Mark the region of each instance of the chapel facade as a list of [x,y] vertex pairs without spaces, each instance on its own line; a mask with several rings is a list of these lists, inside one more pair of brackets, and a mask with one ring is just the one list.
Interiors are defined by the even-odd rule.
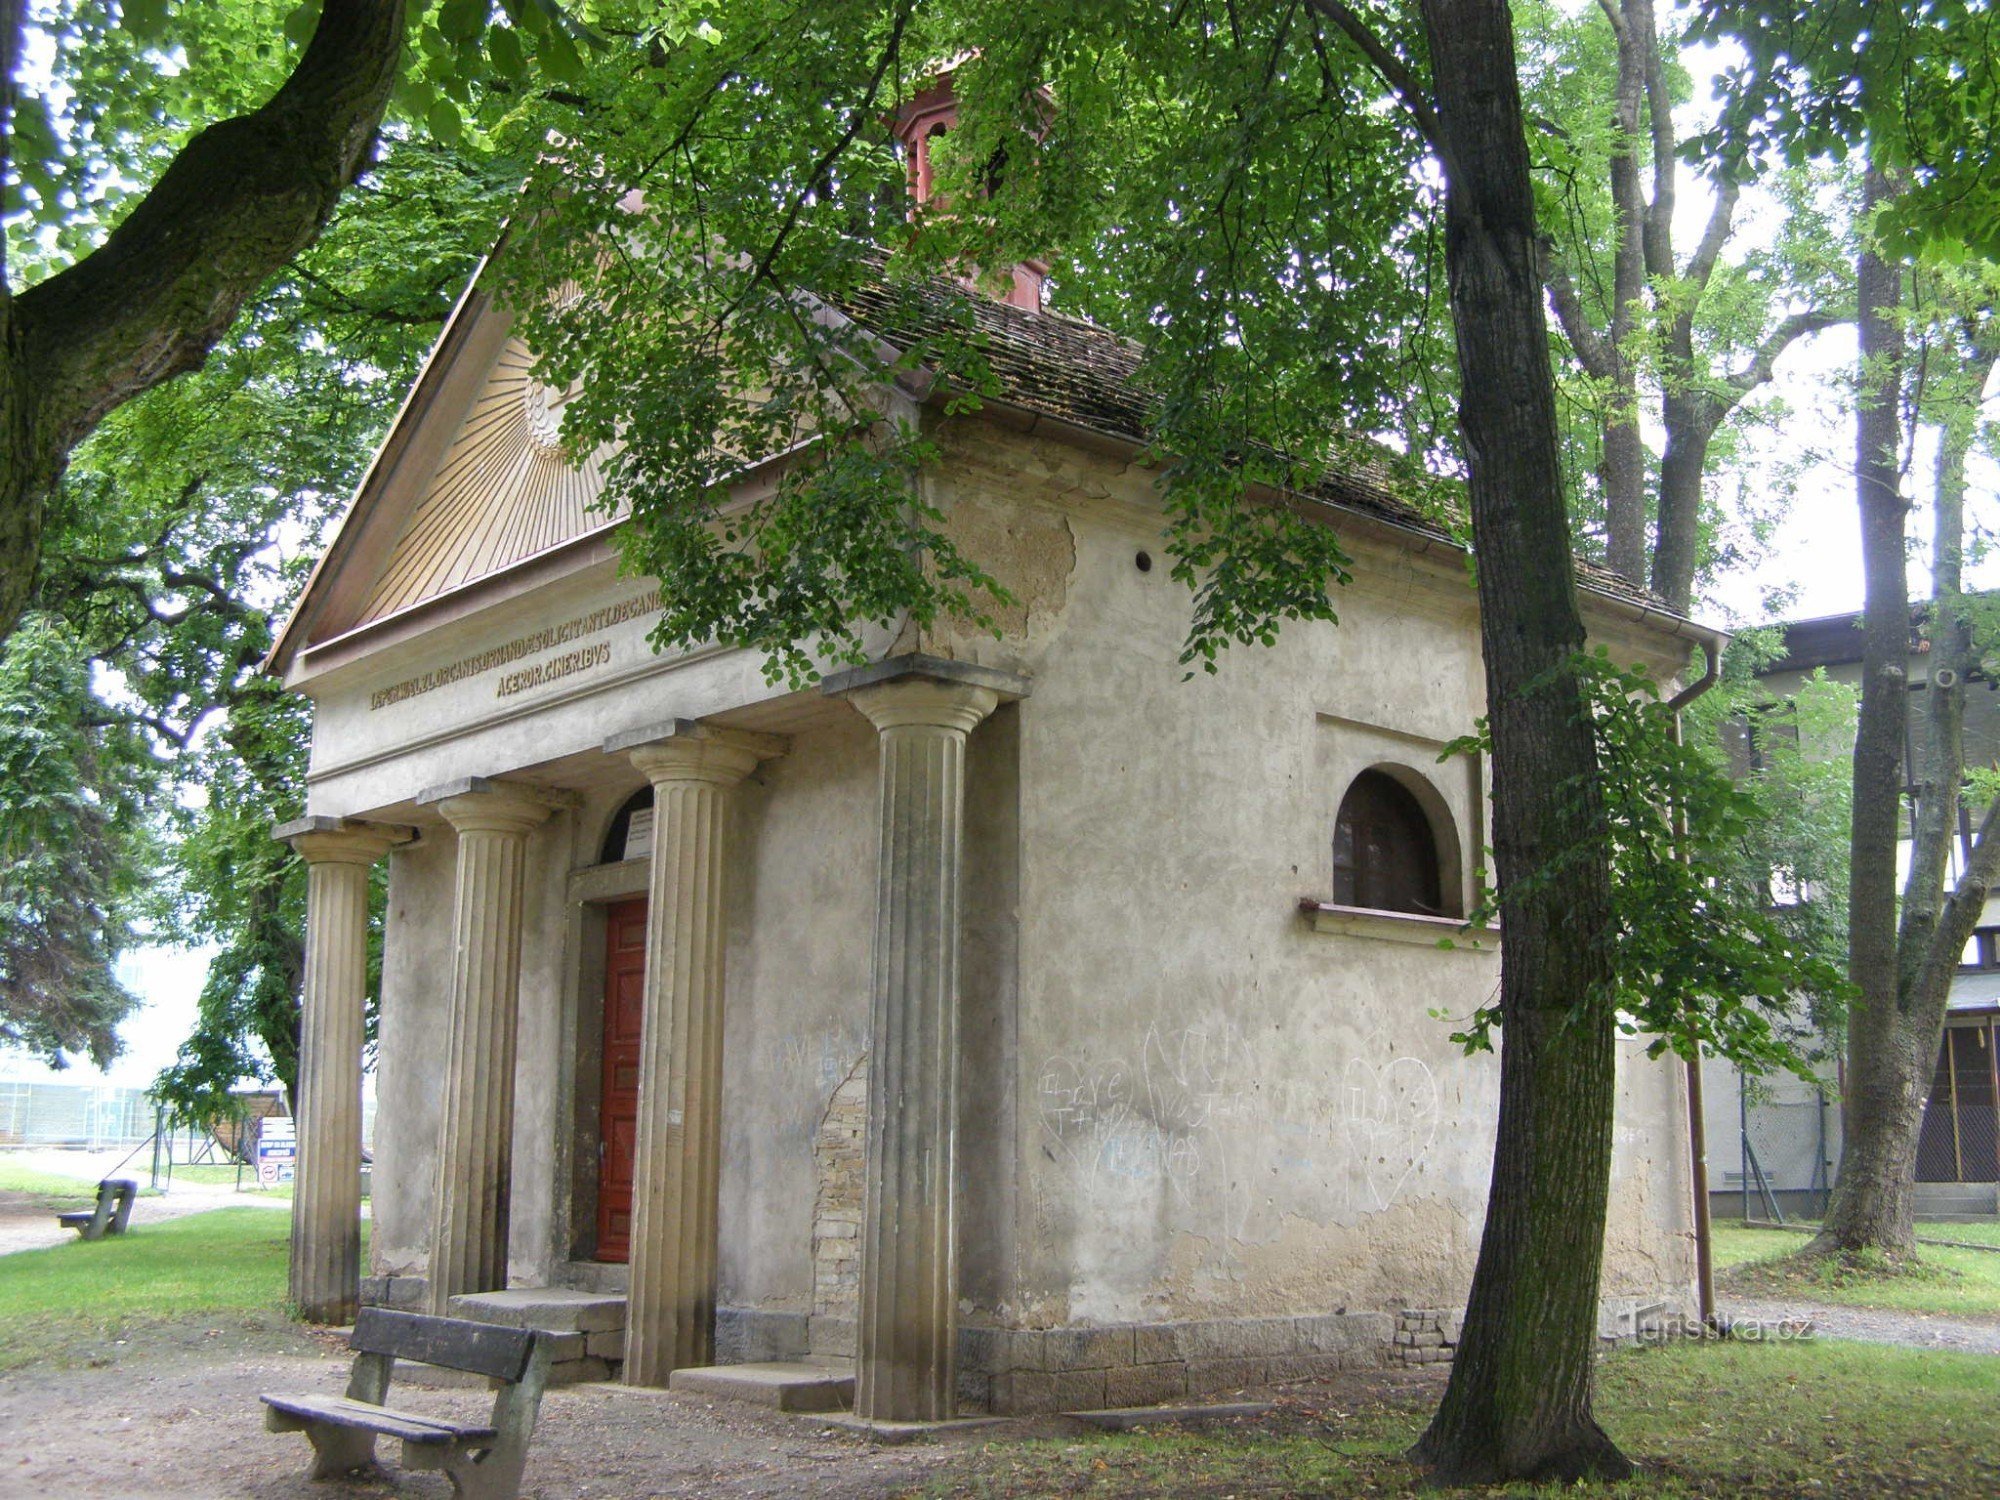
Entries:
[[[1192,602],[1162,564],[1163,517],[1127,343],[1019,293],[979,311],[1002,394],[951,417],[918,372],[888,400],[935,433],[942,459],[919,479],[963,547],[1011,590],[998,639],[949,625],[872,631],[867,662],[798,691],[767,681],[759,653],[722,646],[655,651],[658,587],[621,574],[598,469],[563,458],[559,406],[480,281],[458,307],[270,662],[316,708],[306,819],[281,829],[311,866],[294,1296],[310,1315],[343,1319],[360,1299],[480,1317],[572,1307],[579,1373],[654,1384],[748,1363],[852,1371],[855,1412],[876,1421],[1135,1404],[1392,1357],[1400,1311],[1462,1305],[1481,1229],[1498,1096],[1496,1063],[1460,1055],[1448,1033],[1497,989],[1500,933],[1465,929],[1486,842],[1487,766],[1439,754],[1485,710],[1476,600],[1461,550],[1368,474],[1340,475],[1305,500],[1356,560],[1337,625],[1306,623],[1191,680],[1179,659]],[[1623,1040],[1604,1291],[1608,1304],[1689,1304],[1691,1195],[1683,1067]],[[1585,572],[1581,600],[1593,640],[1669,679],[1720,638],[1607,575]],[[358,1264],[359,1099],[369,866],[387,859],[390,903],[382,968],[370,1264]],[[734,480],[744,498],[775,482],[778,459]]]

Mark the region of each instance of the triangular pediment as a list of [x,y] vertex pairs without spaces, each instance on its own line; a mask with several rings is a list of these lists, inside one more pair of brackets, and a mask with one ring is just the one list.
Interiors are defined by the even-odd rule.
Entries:
[[603,526],[614,517],[592,508],[604,488],[601,453],[577,467],[566,458],[561,447],[561,411],[567,396],[534,378],[532,354],[520,340],[508,336],[437,467],[417,497],[355,624],[377,620],[502,570]]

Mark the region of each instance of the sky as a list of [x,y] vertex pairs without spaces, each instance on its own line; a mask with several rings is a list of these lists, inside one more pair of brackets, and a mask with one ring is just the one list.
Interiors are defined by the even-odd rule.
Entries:
[[142,999],[142,1005],[118,1030],[126,1050],[105,1070],[96,1069],[86,1058],[59,1072],[22,1052],[0,1047],[0,1081],[54,1082],[148,1088],[158,1073],[173,1061],[181,1041],[192,1031],[211,950],[150,947],[127,952],[118,963],[118,979]]

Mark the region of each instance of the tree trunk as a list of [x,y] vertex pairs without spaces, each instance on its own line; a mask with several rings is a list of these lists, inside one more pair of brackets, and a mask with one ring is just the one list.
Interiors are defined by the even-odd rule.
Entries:
[[[1899,486],[1900,391],[1905,345],[1900,321],[1901,271],[1865,245],[1857,263],[1857,313],[1861,364],[1857,394],[1857,491],[1865,582],[1862,689],[1854,754],[1850,864],[1849,975],[1856,990],[1850,1007],[1841,1176],[1817,1248],[1839,1249],[1870,1245],[1901,1252],[1913,1248],[1913,1145],[1924,1085],[1914,1075],[1900,1021],[1896,931],[1896,852],[1901,823],[1910,621],[1905,549],[1906,503]],[[1870,167],[1864,187],[1864,220],[1892,196],[1892,184],[1880,170]]]
[[1708,415],[1708,403],[1670,387],[1663,394],[1663,412],[1666,440],[1660,471],[1657,535],[1653,559],[1651,588],[1676,614],[1687,615],[1692,607],[1692,587],[1696,568],[1702,486],[1710,443],[1717,421]]
[[[1901,826],[1900,786],[1888,795],[1871,779],[1870,794],[1891,808],[1886,871],[1881,869],[1882,807],[1871,805],[1866,826],[1872,861],[1865,920],[1856,879],[1850,897],[1850,976],[1857,990],[1849,1016],[1848,1069],[1841,1175],[1822,1231],[1808,1248],[1814,1254],[1847,1254],[1866,1249],[1897,1256],[1913,1252],[1915,1167],[1925,1096],[1934,1076],[1952,980],[2000,865],[2000,839],[1993,833],[2000,804],[1987,810],[1963,875],[1948,897],[1943,886],[1952,843],[1958,837],[1964,772],[1963,721],[1966,676],[1976,662],[1962,595],[1965,465],[1994,356],[1975,350],[1972,391],[1943,424],[1936,471],[1930,673],[1912,773],[1912,847],[1898,924],[1894,899],[1895,834]],[[1869,745],[1868,775],[1880,778],[1884,755],[1901,768],[1879,725],[1870,726],[1867,687],[1875,674],[1875,565],[1887,570],[1893,545],[1896,575],[1882,593],[1899,611],[1882,631],[1884,689],[1906,713],[1909,610],[1903,569],[1904,505],[1894,491],[1902,351],[1900,325],[1879,331],[1894,312],[1901,275],[1863,252],[1860,283],[1863,366],[1859,411],[1861,504],[1871,569],[1864,627],[1864,693],[1855,767],[1854,858],[1859,859],[1863,835],[1863,742]],[[1870,174],[1870,205],[1889,189]]]
[[5,372],[0,374],[0,415],[5,421],[4,467],[0,467],[0,641],[5,641],[26,604],[38,564],[43,512],[71,450],[115,407],[174,375],[198,367],[248,298],[319,235],[340,194],[364,164],[396,77],[405,29],[405,0],[324,0],[313,38],[288,80],[263,108],[206,128],[184,146],[151,189],[91,254],[4,302]]
[[[1646,138],[1641,119],[1645,104],[1645,49],[1657,43],[1650,29],[1650,9],[1643,18],[1634,16],[1629,4],[1616,23],[1619,59],[1614,111],[1618,137],[1608,167],[1616,223],[1611,317],[1606,341],[1610,357],[1608,405],[1603,424],[1600,472],[1605,492],[1607,565],[1633,583],[1644,585],[1648,550],[1646,482],[1647,455],[1640,431],[1634,332],[1644,312],[1642,301],[1646,283],[1645,237],[1647,217],[1639,163]],[[1642,18],[1649,29],[1641,36],[1634,23]]]
[[[1570,663],[1583,646],[1561,478],[1552,374],[1510,17],[1504,0],[1424,0],[1447,192],[1447,255],[1463,391],[1461,400],[1494,754],[1494,844],[1503,918],[1501,1100],[1487,1217],[1461,1341],[1443,1404],[1412,1455],[1448,1483],[1620,1476],[1631,1468],[1591,1415],[1592,1373],[1612,1137],[1614,1042],[1609,994],[1609,889],[1594,742]],[[1581,849],[1559,886],[1523,878]]]

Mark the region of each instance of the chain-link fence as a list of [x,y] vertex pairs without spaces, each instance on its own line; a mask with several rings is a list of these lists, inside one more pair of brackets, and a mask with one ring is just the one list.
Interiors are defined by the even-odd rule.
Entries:
[[1996,1069],[1994,1029],[1989,1019],[1969,1023],[1953,1023],[1945,1031],[1926,1104],[1918,1151],[1917,1176],[1918,1183],[1991,1183],[2000,1178],[2000,1132],[1996,1132]]
[[[1824,1213],[1838,1164],[1840,1118],[1832,1090],[1814,1087],[1790,1075],[1753,1079],[1730,1067],[1724,1089],[1710,1092],[1707,1147],[1712,1211],[1723,1216],[1780,1220],[1820,1217]],[[1711,1075],[1711,1085],[1725,1080]]]

